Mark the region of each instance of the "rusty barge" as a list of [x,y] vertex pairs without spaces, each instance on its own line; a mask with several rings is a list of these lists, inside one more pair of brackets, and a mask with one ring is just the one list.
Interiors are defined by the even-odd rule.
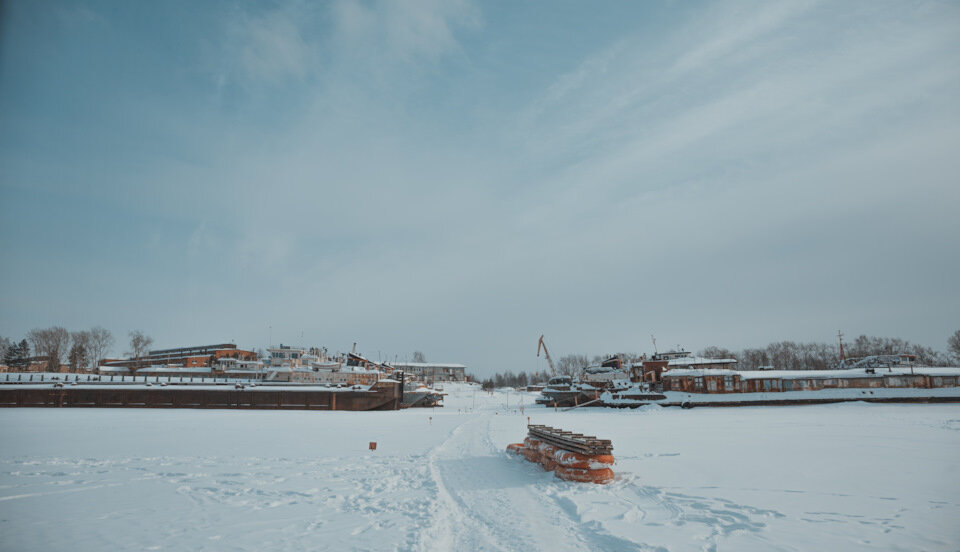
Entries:
[[194,382],[175,381],[171,378],[147,378],[118,382],[92,376],[62,374],[62,379],[37,381],[21,377],[18,381],[10,381],[8,373],[6,378],[0,380],[0,407],[29,407],[144,408],[250,409],[367,411],[374,410],[399,410],[403,399],[402,385],[397,381],[385,379],[368,386],[337,386],[306,384],[250,384],[233,380],[207,381],[212,378],[201,378]]

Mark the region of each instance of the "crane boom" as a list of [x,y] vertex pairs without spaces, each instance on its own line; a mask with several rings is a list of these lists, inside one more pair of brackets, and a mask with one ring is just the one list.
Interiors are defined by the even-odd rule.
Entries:
[[556,373],[553,362],[550,356],[546,345],[544,341],[544,335],[541,335],[538,342],[538,348],[537,355],[539,358],[541,347],[543,351],[551,371],[551,377],[555,377]]

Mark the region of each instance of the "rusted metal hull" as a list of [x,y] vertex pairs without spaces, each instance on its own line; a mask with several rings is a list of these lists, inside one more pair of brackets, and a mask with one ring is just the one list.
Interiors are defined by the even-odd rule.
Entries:
[[12,386],[0,388],[0,407],[82,407],[105,408],[185,408],[302,410],[339,410],[348,411],[399,410],[401,397],[399,384],[385,384],[381,383],[368,390],[338,390],[307,388],[301,390],[258,388],[241,390],[230,387],[222,389],[191,389],[187,386],[182,387],[146,388],[139,387],[127,389],[112,387],[85,386],[54,388],[19,388]]
[[538,404],[542,404],[548,406],[556,406],[562,408],[576,406],[593,401],[601,396],[599,390],[581,390],[577,389],[567,390],[557,390],[545,389],[541,391],[541,396],[534,401]]

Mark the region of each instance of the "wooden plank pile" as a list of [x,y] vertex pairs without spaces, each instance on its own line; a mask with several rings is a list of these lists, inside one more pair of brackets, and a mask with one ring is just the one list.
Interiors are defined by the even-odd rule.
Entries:
[[612,441],[599,439],[594,436],[587,436],[542,425],[528,425],[528,432],[530,436],[568,451],[581,453],[589,456],[606,455],[611,455],[613,450]]
[[559,478],[571,481],[599,483],[608,483],[614,479],[614,474],[611,468],[614,462],[612,441],[541,425],[528,425],[528,437],[521,443],[508,445],[507,451],[523,456],[529,461],[539,463],[545,470],[553,472]]

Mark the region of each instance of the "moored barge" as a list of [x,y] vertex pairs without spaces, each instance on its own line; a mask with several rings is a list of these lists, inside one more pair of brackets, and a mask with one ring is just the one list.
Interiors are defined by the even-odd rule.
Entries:
[[[858,366],[834,370],[769,370],[741,371],[728,369],[680,368],[664,371],[657,383],[635,383],[626,388],[609,390],[601,395],[601,404],[612,407],[633,407],[651,404],[666,406],[740,406],[810,404],[855,401],[878,402],[960,402],[960,368],[917,366],[893,359],[886,361],[879,357],[872,357]],[[635,396],[655,385],[662,390],[663,399],[651,400]]]
[[189,408],[365,411],[370,410],[397,410],[401,407],[402,391],[399,381],[383,379],[371,385],[340,386],[290,383],[277,384],[244,382],[219,378],[199,378],[193,382],[176,381],[171,378],[131,378],[132,381],[104,381],[103,377],[61,374],[52,382],[48,376],[42,381],[20,377],[10,382],[9,376],[18,374],[5,374],[6,378],[0,379],[0,407],[77,407],[116,408]]

